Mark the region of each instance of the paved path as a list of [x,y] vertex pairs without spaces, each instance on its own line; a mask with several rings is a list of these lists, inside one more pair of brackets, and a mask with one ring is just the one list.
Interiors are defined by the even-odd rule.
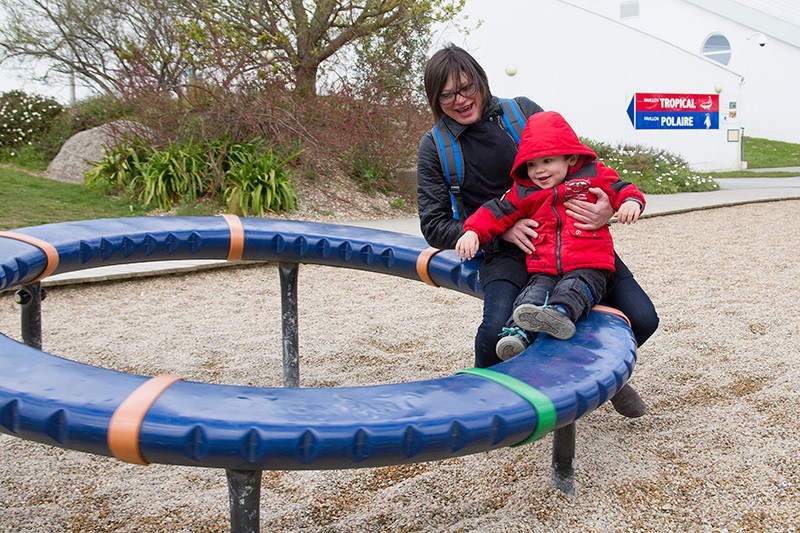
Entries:
[[[779,178],[738,178],[716,179],[722,189],[717,191],[660,195],[645,195],[647,208],[643,217],[648,217],[685,212],[700,209],[719,207],[763,201],[768,201],[795,198],[800,198],[800,166],[798,172],[799,177]],[[417,235],[421,235],[417,218],[398,219],[373,221],[356,221],[348,224],[365,227],[372,227]]]
[[[694,210],[756,202],[800,198],[800,167],[780,170],[798,171],[799,177],[781,178],[740,178],[718,179],[721,189],[713,192],[683,193],[664,195],[646,195],[647,207],[644,217],[648,217],[685,212]],[[228,261],[208,260],[196,260],[194,261],[168,261],[108,266],[56,275],[43,280],[42,285],[47,286],[100,281],[116,280],[205,269],[231,265]],[[370,227],[420,236],[418,218],[408,218],[385,220],[344,222],[348,224],[361,227]]]

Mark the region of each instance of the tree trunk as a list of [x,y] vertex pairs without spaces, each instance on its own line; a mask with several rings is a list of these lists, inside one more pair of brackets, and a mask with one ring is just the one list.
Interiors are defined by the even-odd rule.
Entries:
[[295,68],[295,83],[296,81],[295,91],[301,98],[308,98],[315,97],[317,93],[316,88],[318,65],[314,64],[315,65],[300,65]]

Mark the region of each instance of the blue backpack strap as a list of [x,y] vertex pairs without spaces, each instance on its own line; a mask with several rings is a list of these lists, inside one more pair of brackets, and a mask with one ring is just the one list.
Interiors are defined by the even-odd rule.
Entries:
[[[460,189],[464,176],[464,159],[459,141],[453,137],[445,125],[443,119],[431,130],[438,148],[443,174],[449,186],[449,191],[453,212],[454,219],[465,220],[467,215],[461,196]],[[516,101],[512,99],[501,98],[500,102],[503,110],[503,120],[514,141],[518,146],[526,121],[524,114]]]
[[524,128],[526,120],[517,102],[513,99],[501,98],[500,101],[503,111],[503,120],[517,145],[519,145],[522,132]]
[[442,120],[432,129],[433,135],[439,151],[439,157],[445,179],[449,186],[449,191],[453,212],[453,218],[461,220],[466,219],[466,213],[460,191],[460,186],[463,181],[464,167],[463,154],[460,147],[460,143],[452,136]]

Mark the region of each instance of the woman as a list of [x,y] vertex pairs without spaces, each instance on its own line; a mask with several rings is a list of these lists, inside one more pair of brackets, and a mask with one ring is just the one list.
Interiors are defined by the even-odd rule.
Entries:
[[[517,150],[517,144],[503,117],[504,111],[498,98],[491,95],[485,71],[470,54],[455,45],[448,45],[432,56],[425,69],[424,84],[427,98],[435,119],[442,122],[451,136],[458,140],[464,163],[458,205],[463,206],[459,218],[454,218],[454,202],[442,168],[434,133],[430,131],[420,139],[418,157],[418,205],[422,234],[432,247],[452,249],[463,232],[463,217],[474,212],[486,201],[502,196],[512,185],[510,172]],[[528,279],[524,255],[533,252],[532,240],[536,238],[536,221],[523,218],[485,250],[484,263],[479,272],[484,292],[483,319],[475,338],[475,366],[484,368],[501,362],[494,351],[498,336],[513,310],[513,302]],[[637,343],[640,347],[658,327],[658,318],[654,306],[622,261],[617,257],[614,287],[603,302],[624,312],[630,320]],[[614,213],[606,194],[601,189],[590,189],[598,197],[595,204],[573,200],[567,203],[567,214],[577,220],[576,228],[591,230],[606,224]],[[629,418],[644,415],[646,406],[633,388],[626,384],[611,401],[617,411]],[[513,99],[525,118],[544,109],[523,96]]]

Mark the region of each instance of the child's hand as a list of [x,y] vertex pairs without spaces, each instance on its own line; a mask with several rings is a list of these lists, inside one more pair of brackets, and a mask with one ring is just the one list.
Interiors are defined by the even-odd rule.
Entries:
[[469,230],[457,241],[455,248],[456,253],[462,260],[474,257],[478,250],[480,244],[478,236],[476,232]]
[[641,212],[640,203],[633,201],[627,201],[622,203],[617,213],[617,221],[623,224],[632,224],[636,222],[640,216]]

